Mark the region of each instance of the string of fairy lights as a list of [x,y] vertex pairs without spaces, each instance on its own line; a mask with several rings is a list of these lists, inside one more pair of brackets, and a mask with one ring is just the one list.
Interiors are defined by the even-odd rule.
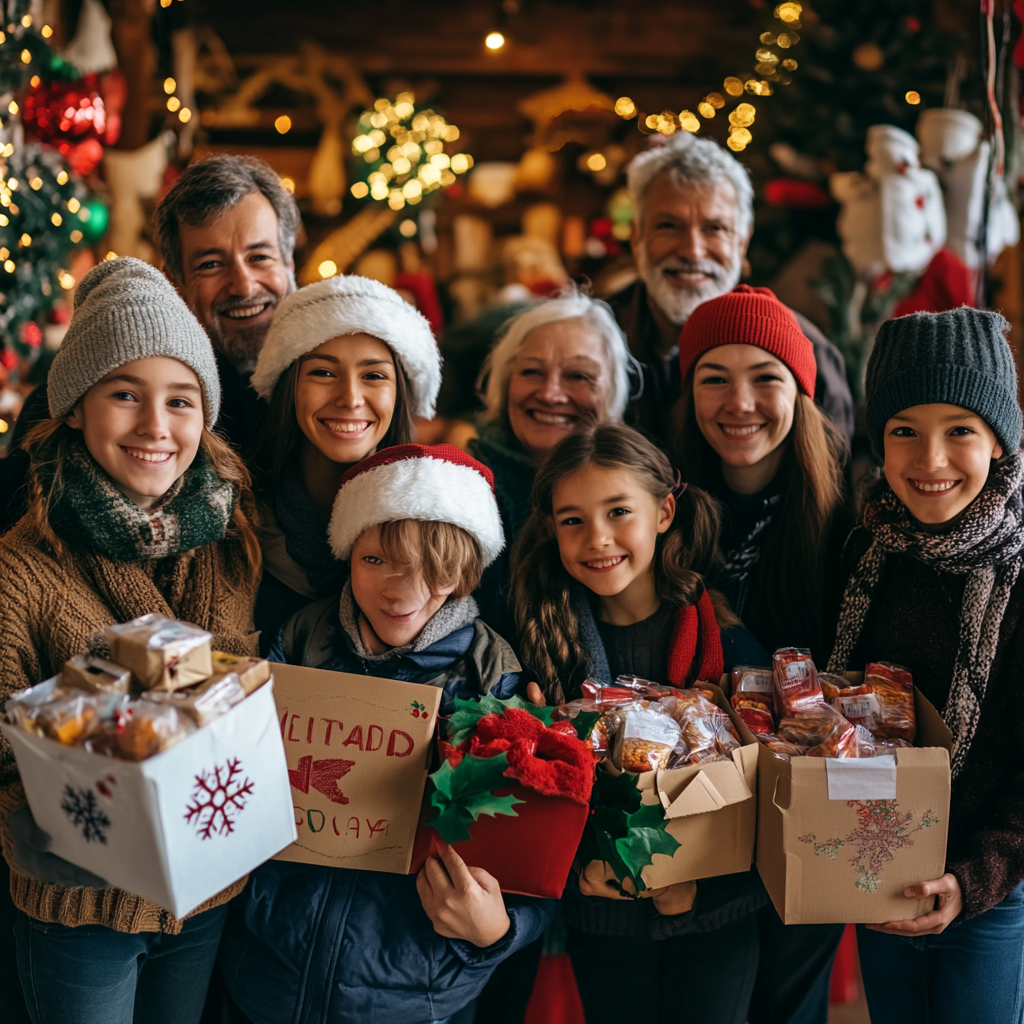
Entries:
[[[782,23],[782,31],[764,31],[759,38],[760,45],[755,52],[754,76],[748,73],[743,77],[731,76],[725,78],[722,88],[729,98],[771,96],[776,87],[789,84],[799,63],[787,53],[800,42],[802,5],[794,0],[788,0],[775,6],[774,17]],[[695,133],[702,127],[702,120],[712,120],[726,107],[728,100],[718,90],[706,94],[697,106],[696,112],[686,109],[676,113],[668,109],[656,114],[644,114],[630,96],[619,97],[614,106],[615,113],[627,120],[636,117],[638,129],[649,134],[655,132],[667,135],[679,130]],[[733,152],[741,152],[751,143],[753,136],[750,130],[756,119],[756,108],[752,102],[740,102],[728,115],[729,133],[726,144]]]

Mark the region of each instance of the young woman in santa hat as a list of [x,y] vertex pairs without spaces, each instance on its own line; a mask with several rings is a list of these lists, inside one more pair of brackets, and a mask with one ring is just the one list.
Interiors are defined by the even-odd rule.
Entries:
[[[441,858],[430,857],[417,877],[272,861],[257,869],[229,925],[222,946],[222,964],[229,989],[248,1017],[259,1024],[315,1019],[323,1024],[419,1024],[446,1019],[475,998],[498,963],[539,936],[554,915],[555,901],[501,895],[497,881],[447,848]],[[490,470],[452,445],[424,446],[407,443],[372,455],[344,474],[331,517],[329,539],[332,554],[352,567],[341,593],[305,607],[288,621],[271,653],[271,660],[418,683],[442,688],[441,714],[449,713],[455,697],[490,693],[500,698],[511,696],[519,683],[520,665],[509,646],[481,621],[471,592],[505,543]]]
[[391,288],[359,276],[336,276],[295,291],[277,309],[252,378],[252,386],[271,407],[254,461],[257,478],[264,571],[255,614],[264,653],[288,617],[304,605],[339,591],[347,569],[331,555],[326,538],[331,509],[342,477],[351,466],[381,448],[410,442],[415,418],[431,418],[440,384],[440,357],[427,320]]
[[[719,600],[717,607],[698,570],[715,564],[718,525],[715,505],[701,489],[681,485],[666,456],[641,434],[623,425],[606,425],[568,437],[550,452],[538,469],[530,513],[513,553],[513,603],[523,659],[549,704],[578,697],[584,679],[611,682],[621,673],[686,687],[700,680],[715,681],[735,663],[766,656]],[[743,1024],[757,966],[757,927],[754,912],[768,899],[754,871],[652,890],[652,899],[624,900],[602,861],[585,864],[577,886],[573,878],[561,903],[569,929],[569,948],[589,1024],[610,1024],[626,1018],[669,1019],[685,1001],[688,1016],[713,1024]],[[631,950],[631,968],[606,985],[609,941],[617,939]],[[701,984],[681,980],[678,964],[701,961]],[[719,620],[728,627],[726,657]]]
[[[683,392],[675,413],[674,456],[686,480],[707,490],[722,507],[722,565],[712,574],[712,583],[726,595],[733,610],[769,653],[785,645],[810,648],[821,666],[831,650],[831,632],[841,595],[840,552],[854,522],[842,494],[846,442],[814,402],[816,371],[814,350],[790,310],[767,289],[743,286],[697,307],[683,328],[678,343]],[[769,905],[761,911],[761,967],[750,1013],[751,1024],[781,1021],[826,1024],[831,963],[843,929],[833,925],[784,926]]]

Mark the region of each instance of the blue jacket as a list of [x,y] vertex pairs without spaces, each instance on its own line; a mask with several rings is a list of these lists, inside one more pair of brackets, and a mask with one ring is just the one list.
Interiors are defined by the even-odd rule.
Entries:
[[[245,892],[233,902],[221,946],[221,965],[230,993],[254,1024],[428,1024],[457,1012],[478,995],[498,963],[539,936],[554,917],[558,901],[508,895],[505,902],[511,926],[501,941],[485,949],[438,935],[422,907],[413,876],[270,861],[253,872]],[[500,697],[512,696],[519,679],[519,665],[507,644],[480,621],[459,628],[418,653],[409,651],[378,664],[360,658],[339,622],[337,597],[304,608],[286,624],[271,652],[271,660],[380,676],[444,687],[443,711],[456,696],[488,692]]]

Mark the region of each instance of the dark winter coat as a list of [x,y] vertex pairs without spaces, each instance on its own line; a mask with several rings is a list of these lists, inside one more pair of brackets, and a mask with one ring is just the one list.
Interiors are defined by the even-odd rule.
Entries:
[[[511,928],[499,942],[485,949],[438,935],[422,907],[413,876],[270,861],[254,872],[245,893],[235,903],[221,945],[221,964],[229,990],[246,1015],[258,1024],[427,1024],[455,1013],[478,996],[497,964],[538,937],[554,917],[557,901],[505,896]],[[456,695],[486,692],[510,697],[518,682],[519,665],[508,646],[479,620],[463,626],[421,651],[370,661],[360,657],[340,621],[337,597],[310,605],[289,621],[271,652],[271,660],[401,679],[445,688],[444,711]]]
[[[672,408],[680,397],[682,384],[676,347],[665,358],[661,353],[660,334],[649,307],[646,287],[640,280],[607,299],[627,337],[631,352],[641,364],[643,375],[643,392],[627,409],[626,422],[647,434],[662,446],[668,442]],[[853,401],[846,375],[843,356],[832,342],[809,320],[794,310],[800,328],[813,345],[817,367],[817,377],[814,399],[824,412],[849,440],[854,431]]]
[[[971,919],[1002,901],[1024,878],[1024,714],[1021,703],[1020,675],[1024,657],[1024,578],[1019,578],[1012,590],[1002,622],[978,724],[965,763],[952,783],[946,869],[957,877],[963,896],[963,918]],[[942,713],[948,698],[957,654],[962,598],[967,576],[940,572],[910,555],[894,554],[887,557],[860,640],[849,663],[851,670],[862,670],[869,661],[890,660],[908,668],[923,695]],[[863,526],[852,533],[842,558],[847,578],[871,544],[871,534]]]

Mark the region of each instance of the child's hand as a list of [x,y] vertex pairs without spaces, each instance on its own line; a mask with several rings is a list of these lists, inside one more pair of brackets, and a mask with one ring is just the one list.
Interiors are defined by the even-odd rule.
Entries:
[[538,707],[546,707],[546,700],[538,684],[534,680],[527,685],[526,696],[528,701]]
[[696,881],[687,881],[649,890],[655,906],[659,914],[666,916],[678,915],[692,910],[697,890]]
[[620,890],[620,886],[609,864],[603,861],[593,860],[587,864],[583,870],[579,880],[579,887],[582,894],[590,896],[597,896],[613,899],[623,900],[635,898],[632,883],[628,877],[622,881],[621,888],[632,895],[624,895]]
[[481,868],[467,866],[461,857],[449,845],[445,847],[440,857],[429,856],[417,878],[417,889],[424,909],[433,924],[435,931],[444,937],[468,941],[479,947],[490,946],[505,936],[511,924],[508,917],[497,880]]

